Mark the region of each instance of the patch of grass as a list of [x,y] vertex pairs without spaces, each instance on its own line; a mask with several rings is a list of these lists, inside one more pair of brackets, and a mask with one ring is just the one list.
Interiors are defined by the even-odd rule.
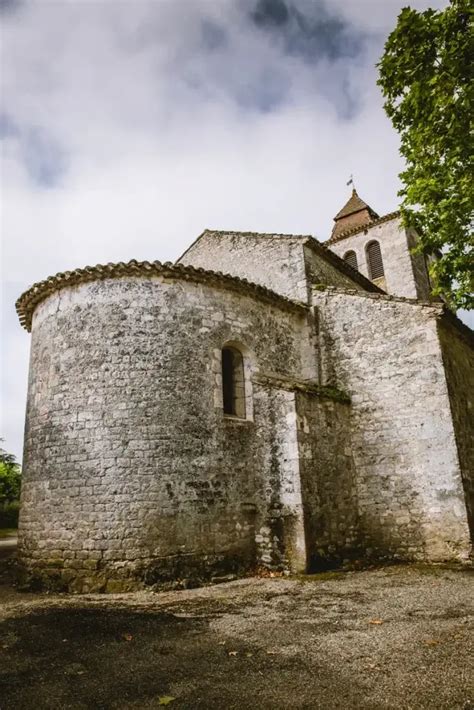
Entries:
[[0,528],[0,539],[2,539],[16,536],[18,531],[14,528]]

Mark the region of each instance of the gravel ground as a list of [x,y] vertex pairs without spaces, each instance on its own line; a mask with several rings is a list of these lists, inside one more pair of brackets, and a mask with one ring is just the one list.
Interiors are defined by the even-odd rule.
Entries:
[[0,538],[0,560],[10,557],[16,550],[17,544],[17,540],[16,536],[9,536],[4,538]]
[[300,578],[244,579],[212,587],[163,593],[144,592],[118,595],[43,595],[20,593],[7,585],[0,586],[0,710],[73,710],[151,709],[167,705],[173,709],[265,708],[378,709],[450,709],[474,710],[473,571],[401,566],[368,571],[326,574]]

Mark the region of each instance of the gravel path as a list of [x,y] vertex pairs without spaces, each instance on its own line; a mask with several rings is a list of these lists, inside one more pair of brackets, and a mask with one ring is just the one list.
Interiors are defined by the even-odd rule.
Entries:
[[392,567],[370,571],[328,574],[294,579],[246,579],[211,587],[173,592],[74,596],[21,594],[6,585],[0,588],[0,710],[64,710],[155,709],[167,703],[173,709],[320,708],[416,710],[421,709],[474,710],[474,577],[472,571],[422,567]]

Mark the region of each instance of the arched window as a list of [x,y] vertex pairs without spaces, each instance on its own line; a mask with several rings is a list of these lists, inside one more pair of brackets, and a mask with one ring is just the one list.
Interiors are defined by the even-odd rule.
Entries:
[[376,240],[368,243],[366,249],[368,266],[370,278],[372,280],[378,279],[384,277],[384,271],[380,245]]
[[350,265],[353,268],[357,270],[358,268],[357,256],[355,252],[356,251],[350,250],[344,255],[344,261]]
[[223,400],[223,410],[225,415],[235,416],[242,418],[246,418],[245,384],[244,365],[244,361],[242,353],[234,347],[226,346],[222,348],[222,378]]

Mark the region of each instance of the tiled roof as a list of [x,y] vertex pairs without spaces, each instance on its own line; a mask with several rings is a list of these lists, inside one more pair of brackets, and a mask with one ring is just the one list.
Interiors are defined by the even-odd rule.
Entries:
[[305,304],[291,300],[264,287],[250,282],[246,279],[181,264],[163,263],[156,261],[152,262],[131,260],[127,263],[122,262],[103,265],[90,266],[72,271],[62,272],[35,284],[20,296],[16,303],[16,308],[21,325],[30,332],[34,310],[37,305],[52,293],[63,288],[93,281],[115,278],[143,276],[148,277],[156,275],[171,278],[197,282],[205,282],[211,285],[221,287],[247,295],[252,295],[282,308],[304,312],[308,309]]
[[366,224],[354,227],[347,230],[329,238],[325,243],[327,245],[341,240],[347,237],[357,233],[371,228],[378,225],[396,218],[400,216],[400,211],[394,211],[376,219]]
[[359,197],[355,189],[353,189],[351,197],[343,207],[334,218],[334,220],[338,220],[363,210],[367,210],[372,218],[376,220],[379,216],[368,204]]

